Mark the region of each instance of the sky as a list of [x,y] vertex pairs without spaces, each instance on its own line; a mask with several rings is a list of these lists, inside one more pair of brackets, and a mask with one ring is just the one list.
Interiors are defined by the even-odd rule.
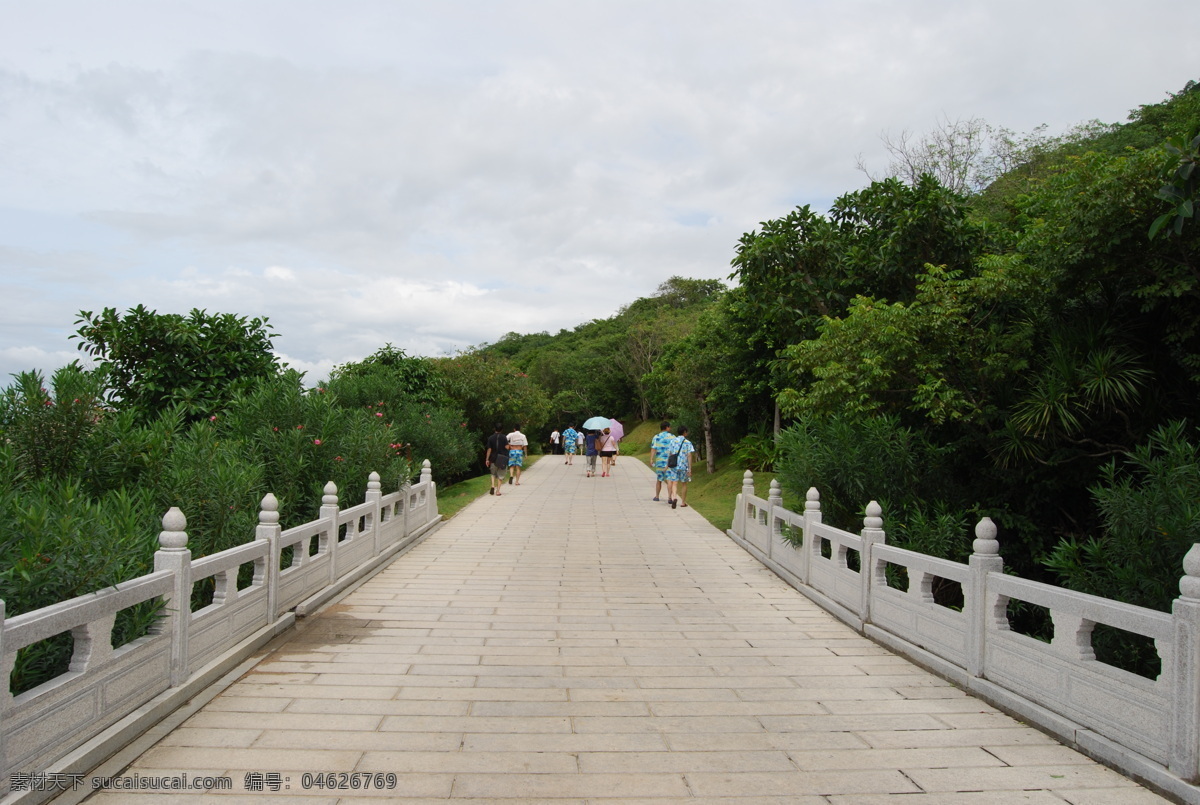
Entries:
[[1044,124],[1054,134],[1085,121],[1122,122],[1136,106],[1158,102],[1200,75],[1200,2],[1046,0],[637,0],[336,0],[0,0],[0,386],[18,371],[54,369],[82,356],[71,337],[81,310],[147,308],[182,315],[195,308],[270,320],[279,357],[315,384],[339,364],[362,359],[389,343],[413,355],[447,355],[515,333],[555,332],[611,315],[674,276],[727,280],[739,237],[803,204],[824,212],[836,197],[861,188],[889,165],[882,137],[930,132],[939,122],[975,118],[1022,133]]

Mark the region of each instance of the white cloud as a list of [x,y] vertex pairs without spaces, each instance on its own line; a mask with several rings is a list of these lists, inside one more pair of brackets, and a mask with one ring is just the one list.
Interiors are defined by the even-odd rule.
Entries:
[[76,311],[143,304],[164,312],[197,308],[271,318],[290,363],[316,374],[392,343],[416,354],[439,354],[519,331],[558,330],[614,311],[675,275],[724,279],[739,235],[803,202],[818,207],[863,184],[854,159],[885,168],[880,133],[929,130],[940,117],[977,117],[1021,131],[1045,122],[1057,131],[1094,116],[1111,122],[1195,78],[1190,33],[1200,21],[1200,9],[1172,2],[915,2],[766,0],[751,4],[672,0],[570,4],[549,2],[403,4],[357,0],[333,8],[274,0],[185,2],[49,0],[36,4],[10,4],[0,34],[0,320],[0,373],[20,370],[24,354],[50,360],[65,349]]

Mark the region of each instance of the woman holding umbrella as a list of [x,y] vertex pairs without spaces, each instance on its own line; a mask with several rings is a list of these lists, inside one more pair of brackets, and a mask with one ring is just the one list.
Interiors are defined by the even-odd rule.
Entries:
[[612,463],[616,454],[617,442],[613,437],[610,428],[605,428],[600,435],[598,441],[598,448],[602,464],[602,477],[608,477],[610,474]]
[[[587,435],[588,476],[595,475],[595,456],[599,453],[602,457],[603,475],[607,476],[610,458],[615,454],[616,446],[616,440],[611,438],[611,420],[605,417],[594,416],[587,419],[582,426]],[[603,452],[608,450],[612,451],[605,457]],[[612,447],[607,446],[611,440]]]

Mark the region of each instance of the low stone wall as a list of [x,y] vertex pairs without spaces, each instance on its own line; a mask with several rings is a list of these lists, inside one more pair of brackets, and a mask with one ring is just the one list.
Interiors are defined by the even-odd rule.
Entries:
[[[278,501],[270,493],[263,499],[255,538],[244,545],[193,561],[187,546],[186,517],[175,507],[164,516],[152,573],[117,586],[8,619],[0,600],[0,672],[10,678],[18,650],[69,631],[75,644],[68,672],[13,697],[6,684],[0,692],[0,772],[5,804],[42,802],[61,792],[29,790],[22,777],[86,773],[282,631],[429,533],[441,521],[429,462],[425,460],[419,482],[386,495],[381,492],[379,476],[372,472],[363,504],[340,509],[335,484],[326,485],[318,519],[284,531],[279,526]],[[162,601],[164,614],[150,634],[114,649],[111,631],[119,611],[154,600]],[[213,578],[215,590],[211,604],[192,612],[190,603],[194,583]],[[239,589],[239,571],[247,565],[253,568],[251,583]]]
[[[729,535],[792,586],[862,633],[1000,707],[1052,733],[1062,741],[1184,802],[1200,803],[1200,665],[1200,544],[1185,557],[1180,595],[1170,615],[1004,574],[995,524],[987,517],[978,523],[969,564],[956,563],[886,545],[880,508],[874,501],[867,505],[863,531],[857,535],[822,523],[819,492],[809,489],[802,514],[785,509],[775,480],[766,499],[754,495],[752,472],[746,471]],[[1152,640],[1162,662],[1160,675],[1152,680],[1099,661],[1091,645],[1092,631],[1098,623]],[[1011,601],[1045,609],[1053,623],[1053,640],[1048,643],[1014,631],[1007,616]],[[950,585],[961,587],[962,609],[937,603],[933,589]]]

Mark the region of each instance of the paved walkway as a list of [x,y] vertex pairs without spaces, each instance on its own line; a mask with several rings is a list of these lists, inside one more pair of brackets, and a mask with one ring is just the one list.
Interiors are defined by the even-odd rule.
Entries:
[[[235,789],[229,795],[114,792],[92,795],[90,803],[295,802],[434,802],[450,798],[492,802],[667,803],[688,800],[799,805],[976,805],[984,803],[1139,805],[1166,801],[859,636],[783,583],[693,511],[650,501],[652,478],[646,466],[626,457],[611,478],[584,478],[584,467],[546,456],[499,498],[485,496],[337,604],[303,623],[292,637],[268,648],[256,665],[120,772],[123,776],[228,775]],[[304,774],[369,772],[385,789],[331,791]],[[348,786],[364,777],[333,779]]]

